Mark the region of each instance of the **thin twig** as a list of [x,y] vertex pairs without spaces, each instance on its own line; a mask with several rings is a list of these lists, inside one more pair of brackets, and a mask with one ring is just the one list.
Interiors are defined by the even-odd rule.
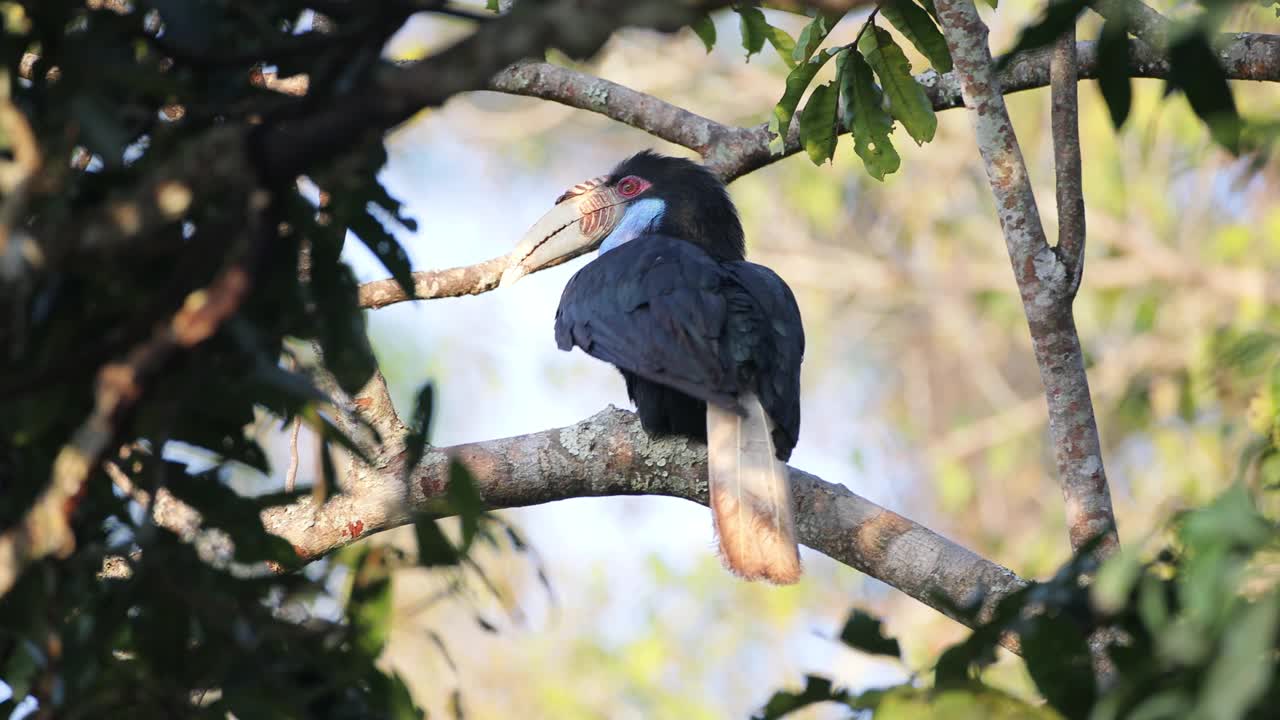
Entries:
[[290,441],[290,459],[285,478],[285,491],[290,493],[294,491],[296,484],[296,479],[299,466],[299,461],[298,440],[302,422],[301,416],[294,418]]
[[1058,236],[1057,251],[1070,277],[1069,297],[1074,298],[1082,278],[1086,237],[1086,220],[1082,186],[1082,169],[1081,148],[1078,126],[1078,67],[1074,25],[1056,41],[1050,61],[1051,93],[1052,107],[1051,121],[1055,166],[1055,182],[1058,213]]

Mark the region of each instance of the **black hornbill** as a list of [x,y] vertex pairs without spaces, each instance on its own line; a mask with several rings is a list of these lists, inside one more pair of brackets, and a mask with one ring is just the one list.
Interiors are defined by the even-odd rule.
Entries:
[[805,340],[799,311],[790,288],[771,269],[745,261],[744,235],[737,214],[723,184],[700,164],[645,151],[622,162],[609,175],[581,183],[560,196],[554,208],[531,228],[512,257],[517,258],[502,277],[503,286],[532,271],[560,263],[599,247],[599,256],[574,275],[563,292],[555,323],[556,344],[564,351],[576,347],[620,369],[645,431],[652,435],[678,434],[708,442],[710,499],[723,558],[729,568],[744,578],[791,584],[801,575],[786,464],[799,435],[799,376]]

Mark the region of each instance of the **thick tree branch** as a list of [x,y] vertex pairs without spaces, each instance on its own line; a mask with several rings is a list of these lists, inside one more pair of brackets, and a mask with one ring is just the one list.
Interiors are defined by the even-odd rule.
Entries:
[[495,75],[489,82],[489,89],[503,93],[551,100],[569,106],[601,114],[659,138],[706,155],[715,144],[721,141],[723,135],[736,129],[701,116],[653,96],[610,81],[546,62],[523,62],[512,66]]
[[[301,559],[316,559],[359,538],[412,522],[415,514],[441,515],[451,457],[467,465],[488,507],[496,509],[530,506],[569,498],[626,495],[662,495],[707,504],[705,447],[682,439],[650,439],[633,414],[611,407],[575,425],[521,436],[429,451],[404,482],[403,453],[379,456],[371,466],[354,465],[349,485],[359,491],[334,497],[318,507],[308,499],[263,511],[265,528],[291,542]],[[800,540],[806,545],[882,581],[960,621],[949,608],[981,600],[985,616],[999,598],[1025,585],[1014,573],[893,512],[880,507],[846,489],[794,468],[792,473]],[[1008,638],[1005,645],[1017,650],[1016,638]]]
[[1067,506],[1067,517],[1073,549],[1079,549],[1096,536],[1104,537],[1099,552],[1107,555],[1118,543],[1109,490],[1103,468],[1101,449],[1081,348],[1071,308],[1073,275],[1047,242],[1021,151],[1000,89],[993,74],[987,29],[970,0],[938,0],[936,4],[945,38],[954,61],[966,106],[970,109],[979,148],[995,198],[999,218],[1026,315],[1048,403],[1050,437]]

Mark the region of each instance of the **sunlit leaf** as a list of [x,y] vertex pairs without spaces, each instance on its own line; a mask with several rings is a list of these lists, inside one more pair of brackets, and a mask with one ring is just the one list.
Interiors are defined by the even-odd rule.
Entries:
[[794,57],[796,42],[786,31],[770,24],[766,29],[766,38],[789,69],[793,69],[797,64]]
[[934,69],[941,73],[951,72],[952,60],[944,38],[930,14],[910,0],[889,0],[880,5],[880,15],[886,19],[928,59]]
[[786,89],[783,97],[775,107],[770,120],[769,130],[775,135],[770,141],[770,149],[773,154],[781,154],[785,148],[785,140],[797,107],[810,83],[824,64],[838,51],[830,50],[822,50],[790,72],[786,80]]
[[859,49],[879,78],[885,95],[889,99],[889,113],[899,121],[918,145],[932,140],[937,126],[937,119],[930,101],[922,86],[914,79],[909,62],[901,49],[888,32],[873,26],[863,36],[859,43]]
[[386,547],[361,547],[354,555],[355,561],[351,567],[352,577],[350,594],[347,605],[347,614],[353,628],[357,645],[367,657],[374,658],[379,656],[389,636],[392,613],[392,589],[389,569],[386,563]]
[[844,15],[843,12],[834,13],[824,12],[819,12],[811,22],[805,26],[797,39],[792,58],[797,66],[808,61],[816,52],[831,31]]
[[814,88],[800,118],[799,129],[801,144],[815,165],[821,165],[831,159],[837,144],[837,117],[839,90],[837,84],[833,81]]

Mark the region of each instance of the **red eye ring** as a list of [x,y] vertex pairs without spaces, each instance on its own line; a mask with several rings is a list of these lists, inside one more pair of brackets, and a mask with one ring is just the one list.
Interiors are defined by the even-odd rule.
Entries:
[[628,176],[619,181],[618,186],[619,193],[625,198],[630,198],[639,194],[648,187],[648,183],[635,176]]

